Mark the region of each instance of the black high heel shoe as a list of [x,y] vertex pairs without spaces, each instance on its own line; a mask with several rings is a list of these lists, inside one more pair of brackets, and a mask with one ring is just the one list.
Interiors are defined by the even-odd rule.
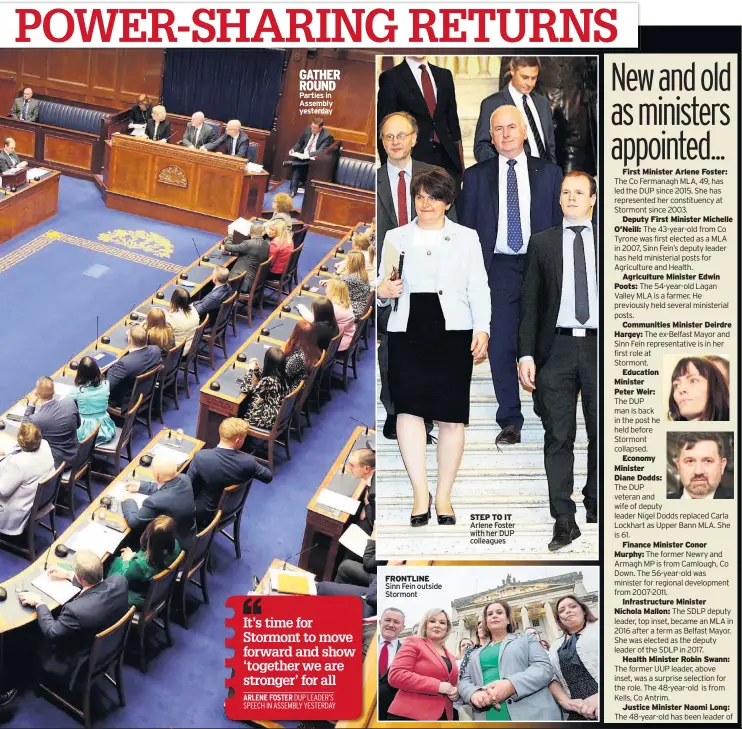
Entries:
[[[453,514],[449,515],[441,515],[437,514],[437,521],[439,525],[450,525],[452,526],[456,524],[456,516],[454,512]],[[453,513],[453,506],[451,509]]]
[[410,527],[417,527],[427,525],[431,517],[432,496],[429,492],[429,506],[427,512],[422,514],[416,515],[411,515],[410,520]]

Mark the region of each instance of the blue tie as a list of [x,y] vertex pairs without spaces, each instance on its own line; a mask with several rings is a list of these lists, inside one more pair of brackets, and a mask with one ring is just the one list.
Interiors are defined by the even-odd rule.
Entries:
[[518,189],[516,175],[514,168],[517,161],[513,159],[508,160],[506,201],[507,213],[507,244],[510,249],[517,253],[523,246],[523,241],[519,203]]
[[24,103],[23,108],[22,117],[23,121],[28,119],[28,103],[27,99]]

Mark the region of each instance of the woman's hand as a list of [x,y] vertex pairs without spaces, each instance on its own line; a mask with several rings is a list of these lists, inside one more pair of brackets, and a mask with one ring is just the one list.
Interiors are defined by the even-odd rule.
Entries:
[[403,292],[403,282],[401,279],[392,281],[388,276],[382,281],[377,290],[378,296],[385,299],[390,298],[395,299],[400,297]]
[[121,550],[121,556],[124,561],[130,561],[134,556],[134,551],[130,548],[126,547]]
[[491,703],[499,703],[510,696],[515,693],[515,689],[512,683],[507,679],[502,679],[500,680],[494,681],[484,687],[487,693]]
[[484,710],[490,707],[491,703],[488,693],[486,689],[479,689],[471,696],[470,703],[476,708],[480,710]]
[[486,332],[475,332],[473,338],[471,346],[471,350],[475,364],[481,363],[487,355],[489,336]]
[[596,693],[582,701],[582,708],[580,712],[585,718],[592,719],[599,719],[599,711],[600,707],[599,702],[599,693]]
[[448,694],[455,688],[448,682],[440,682],[438,693],[443,694]]
[[561,708],[568,712],[575,712],[583,715],[584,700],[580,699],[575,699],[567,698],[560,703]]

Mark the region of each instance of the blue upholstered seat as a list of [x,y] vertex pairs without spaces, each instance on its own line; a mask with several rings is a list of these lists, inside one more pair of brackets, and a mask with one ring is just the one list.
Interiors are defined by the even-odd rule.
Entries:
[[100,134],[101,120],[106,116],[105,112],[92,110],[61,103],[42,100],[39,104],[39,123],[96,135]]
[[359,160],[340,156],[334,181],[338,184],[366,190],[375,190],[376,174],[375,167],[373,162]]
[[259,144],[255,142],[250,142],[248,150],[248,161],[250,162],[257,163],[258,154],[259,150]]
[[204,123],[210,126],[213,132],[215,138],[218,138],[220,131],[221,126],[221,122],[205,119]]

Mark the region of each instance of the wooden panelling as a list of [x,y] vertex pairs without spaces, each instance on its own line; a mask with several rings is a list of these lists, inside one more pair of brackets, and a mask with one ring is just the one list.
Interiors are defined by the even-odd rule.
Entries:
[[72,139],[64,136],[47,133],[45,137],[44,150],[44,160],[88,171],[92,165],[93,149],[97,141],[94,137],[89,142],[78,139]]
[[14,138],[16,142],[16,151],[20,156],[33,158],[35,154],[35,139],[36,141],[35,126],[28,124],[28,129],[20,129],[4,124],[0,119],[0,141],[10,137]]
[[31,85],[36,95],[40,95],[92,104],[114,110],[121,110],[132,105],[139,93],[147,93],[156,101],[160,98],[164,58],[164,50],[160,49],[25,49],[0,51],[0,76],[15,78],[17,89]]
[[375,214],[375,205],[376,197],[373,191],[362,190],[325,182],[312,182],[316,195],[311,227],[313,231],[331,235],[344,234],[360,220],[370,220]]
[[40,181],[28,184],[15,193],[0,198],[0,243],[5,242],[34,226],[52,217],[57,213],[59,183],[59,172],[52,172]]

